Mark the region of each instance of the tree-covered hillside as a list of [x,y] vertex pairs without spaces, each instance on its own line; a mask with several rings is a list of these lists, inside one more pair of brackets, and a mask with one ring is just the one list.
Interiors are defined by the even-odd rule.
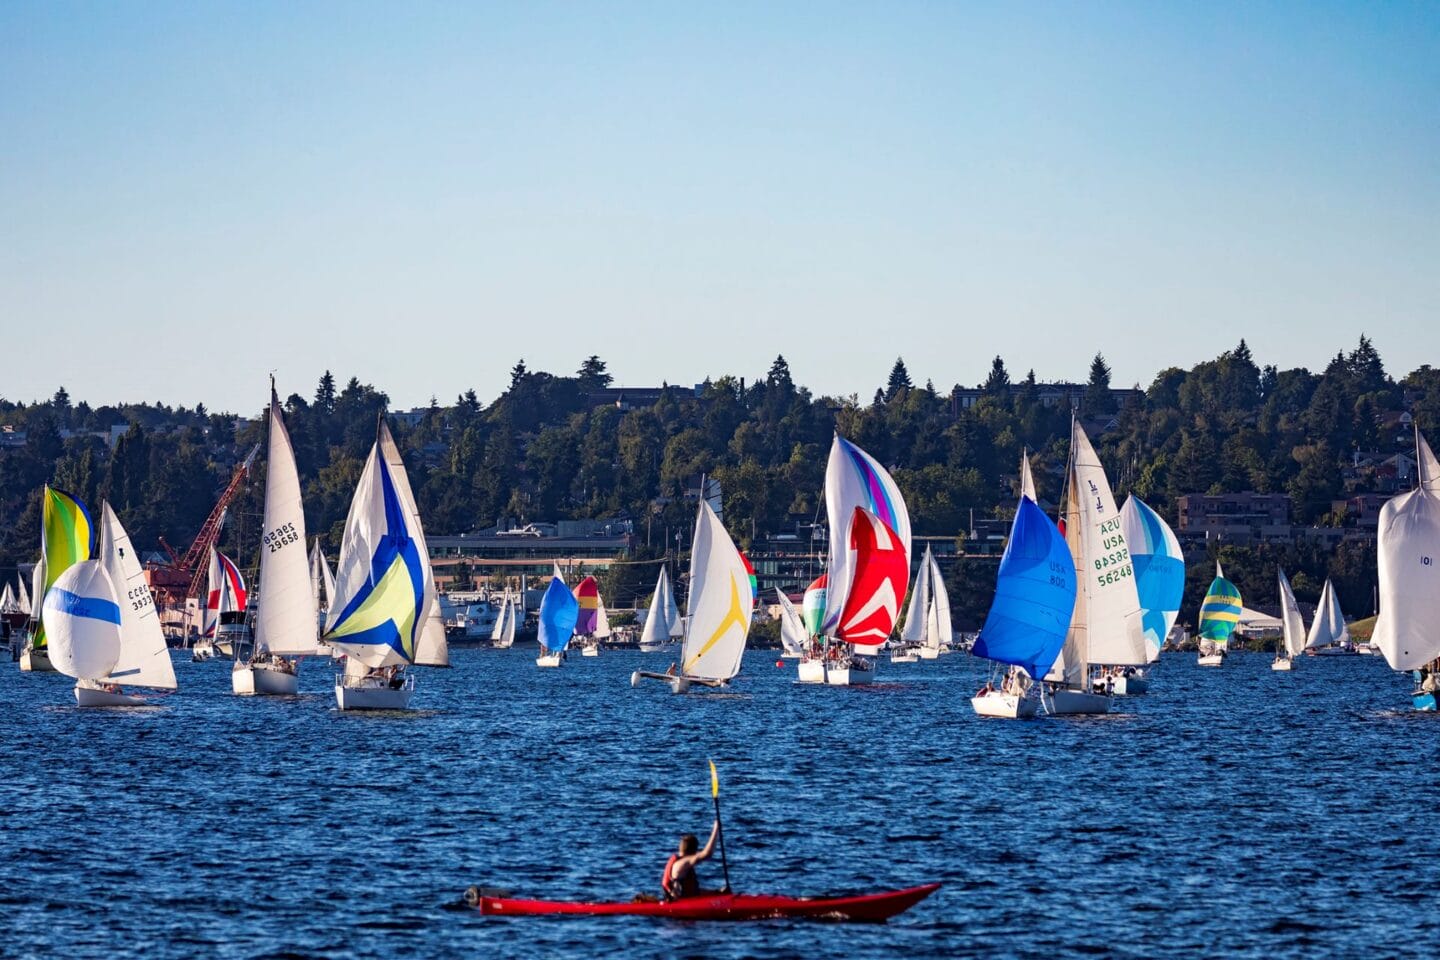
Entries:
[[[669,386],[659,391],[613,391],[604,361],[591,356],[569,377],[529,369],[520,361],[497,399],[485,406],[473,390],[403,421],[392,420],[429,531],[453,533],[490,527],[504,517],[522,521],[630,515],[684,526],[691,510],[680,497],[686,483],[704,472],[723,485],[725,522],[742,544],[816,515],[831,432],[837,429],[890,466],[908,501],[916,535],[964,536],[972,509],[977,517],[1005,517],[1013,507],[1016,468],[1023,448],[1032,450],[1041,500],[1058,499],[1073,403],[1030,374],[1016,377],[998,356],[984,384],[944,391],[914,384],[898,359],[872,397],[817,397],[793,380],[783,356],[756,380],[728,376],[694,387]],[[1290,493],[1298,524],[1336,523],[1331,502],[1343,494],[1342,468],[1360,451],[1396,452],[1408,444],[1396,417],[1408,410],[1423,431],[1440,422],[1440,372],[1424,365],[1397,381],[1388,374],[1373,346],[1364,337],[1320,372],[1257,365],[1245,343],[1191,369],[1165,368],[1137,392],[1113,391],[1104,357],[1095,356],[1077,405],[1120,497],[1133,490],[1173,520],[1175,499],[1185,493],[1254,491]],[[96,408],[73,402],[62,387],[50,402],[26,405],[0,400],[0,422],[10,437],[0,448],[0,573],[34,557],[38,540],[38,489],[47,480],[93,503],[109,498],[143,550],[164,539],[183,552],[240,458],[264,436],[258,407],[245,418],[141,403]],[[307,526],[333,546],[387,395],[352,378],[342,389],[328,372],[311,393],[290,393],[283,403],[306,489]],[[260,485],[252,482],[234,507],[225,542],[243,558],[255,544],[243,518],[258,516]],[[1331,560],[1323,555],[1300,562],[1299,594],[1306,594]],[[1357,557],[1355,579],[1341,587],[1349,607],[1360,607],[1369,574]],[[1231,558],[1244,589],[1246,576],[1250,553]],[[131,426],[111,447],[102,435],[121,422]],[[1273,560],[1255,565],[1256,586],[1273,571]]]

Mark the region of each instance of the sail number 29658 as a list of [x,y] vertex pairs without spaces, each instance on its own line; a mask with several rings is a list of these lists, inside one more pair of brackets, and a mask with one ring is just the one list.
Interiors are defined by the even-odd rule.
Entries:
[[294,528],[293,523],[287,523],[265,534],[263,540],[272,554],[288,544],[298,542],[300,538]]

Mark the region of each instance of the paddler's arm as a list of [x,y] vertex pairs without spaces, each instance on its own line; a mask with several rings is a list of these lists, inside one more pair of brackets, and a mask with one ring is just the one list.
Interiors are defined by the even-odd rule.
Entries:
[[706,844],[693,859],[697,862],[708,859],[712,856],[715,848],[720,827],[720,822],[717,818],[712,826],[712,831]]

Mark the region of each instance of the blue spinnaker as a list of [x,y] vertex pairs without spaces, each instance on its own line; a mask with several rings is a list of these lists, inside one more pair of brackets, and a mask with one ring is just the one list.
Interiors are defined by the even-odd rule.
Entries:
[[1022,496],[998,572],[995,596],[986,620],[973,649],[976,655],[999,662],[1023,667],[1033,678],[1044,677],[1062,650],[1076,601],[1076,575],[1070,549],[1056,527],[1030,499]]
[[1143,612],[1142,622],[1147,644],[1153,647],[1152,656],[1158,655],[1178,615],[1185,587],[1185,565],[1178,541],[1169,527],[1155,511],[1132,494],[1122,511],[1122,526],[1134,568],[1140,605]]
[[549,652],[554,653],[565,649],[573,634],[579,616],[579,603],[561,578],[557,576],[551,580],[542,601],[539,613],[539,643]]

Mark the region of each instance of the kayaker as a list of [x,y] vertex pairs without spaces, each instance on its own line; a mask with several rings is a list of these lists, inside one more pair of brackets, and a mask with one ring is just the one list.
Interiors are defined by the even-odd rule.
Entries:
[[717,818],[705,847],[697,851],[698,841],[694,834],[685,834],[680,839],[678,851],[667,860],[662,877],[662,894],[666,902],[702,894],[695,868],[699,862],[709,859],[714,851],[720,827]]

